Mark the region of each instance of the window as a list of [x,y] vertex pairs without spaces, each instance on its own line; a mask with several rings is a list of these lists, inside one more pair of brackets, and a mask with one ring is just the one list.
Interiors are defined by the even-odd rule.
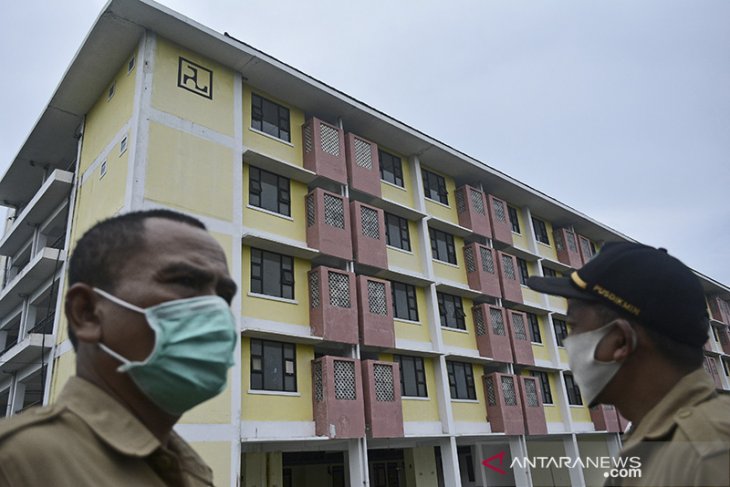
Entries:
[[565,321],[560,319],[553,318],[553,324],[555,332],[557,346],[563,347],[563,341],[568,335],[567,325]]
[[715,341],[720,342],[720,338],[719,337],[717,328],[714,326],[710,326],[711,329],[714,337]]
[[251,127],[255,129],[290,143],[290,126],[289,109],[271,101],[261,97],[256,94],[252,94],[252,120]]
[[115,92],[116,85],[114,80],[114,82],[112,82],[108,89],[107,98],[107,100],[109,100],[114,96]]
[[581,395],[578,387],[574,380],[573,375],[569,373],[564,373],[564,380],[568,396],[568,401],[570,405],[582,405],[583,403]]
[[380,179],[386,181],[401,187],[404,187],[402,168],[402,162],[400,157],[394,155],[379,149],[378,151],[380,166]]
[[539,380],[541,386],[542,394],[542,399],[544,404],[552,404],[553,402],[550,384],[548,375],[546,372],[538,371],[531,371],[531,375]]
[[428,198],[442,203],[448,206],[448,193],[447,191],[444,177],[422,168],[422,174],[425,196]]
[[558,272],[551,268],[545,267],[543,267],[543,273],[545,277],[561,277],[561,276]]
[[515,207],[508,206],[509,219],[511,223],[512,231],[518,234],[522,233],[521,232],[517,211]]
[[533,227],[537,241],[550,246],[550,242],[545,222],[537,218],[532,217],[532,221]]
[[250,166],[249,177],[249,203],[254,206],[287,216],[290,216],[290,181],[288,178],[260,169],[256,167]]
[[721,359],[724,369],[726,375],[730,377],[730,362],[726,361],[728,360]]
[[402,396],[411,397],[428,397],[426,383],[424,364],[423,358],[407,356],[395,355],[394,359],[400,366],[400,378],[401,382]]
[[542,343],[541,334],[540,330],[538,317],[533,313],[526,313],[530,327],[531,341],[534,343]]
[[292,257],[279,254],[258,249],[251,248],[251,292],[290,299],[294,299],[294,284],[293,261]]
[[451,397],[453,399],[466,399],[475,400],[476,398],[472,366],[470,363],[466,363],[450,361],[446,361]]
[[518,264],[520,279],[520,283],[523,285],[527,285],[527,280],[529,276],[529,271],[527,262],[523,259],[518,257],[516,259]]
[[415,287],[411,285],[398,282],[391,282],[392,298],[393,298],[394,316],[396,318],[414,321],[419,321]]
[[409,251],[411,250],[409,232],[408,220],[389,213],[385,213],[385,217],[387,244],[388,245],[404,250]]
[[119,154],[120,156],[124,154],[125,151],[126,153],[128,143],[128,139],[127,136],[124,136],[120,143],[120,152]]
[[106,175],[107,171],[107,160],[104,160],[100,165],[100,174],[99,179],[101,179]]
[[128,66],[127,67],[128,69],[127,74],[131,73],[135,66],[135,56],[132,56],[128,62]]
[[251,339],[251,390],[259,390],[296,392],[296,367],[295,348],[294,344],[255,339]]
[[437,297],[441,327],[454,328],[464,330],[466,329],[465,322],[465,315],[463,308],[461,297],[443,293],[437,291]]
[[453,236],[444,232],[430,228],[429,229],[433,258],[435,259],[453,264],[457,264],[457,262]]

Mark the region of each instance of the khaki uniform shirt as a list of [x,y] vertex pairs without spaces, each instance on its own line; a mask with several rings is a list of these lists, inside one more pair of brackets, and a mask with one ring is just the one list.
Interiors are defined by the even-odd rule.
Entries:
[[716,392],[714,383],[707,373],[701,368],[682,378],[664,398],[652,408],[625,440],[621,456],[625,458],[637,456],[641,457],[641,477],[609,480],[609,484],[640,486],[725,486],[730,486],[730,397]]
[[111,397],[88,381],[75,377],[69,380],[55,404],[47,407],[33,409],[0,422],[0,486],[84,487],[89,486],[171,486],[194,487],[213,485],[211,470],[193,450],[173,431],[166,447],[131,413]]

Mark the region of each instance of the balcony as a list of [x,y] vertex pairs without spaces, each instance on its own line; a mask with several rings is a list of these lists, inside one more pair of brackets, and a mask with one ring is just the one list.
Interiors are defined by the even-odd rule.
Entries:
[[526,326],[527,319],[525,313],[513,310],[507,310],[507,314],[510,331],[510,341],[513,353],[514,363],[521,365],[534,365],[534,356],[530,338],[529,338]]
[[730,325],[730,304],[719,296],[709,296],[708,299],[709,307],[710,311],[710,315],[713,320],[721,322],[727,325]]
[[351,272],[320,266],[308,272],[310,300],[310,326],[313,335],[331,341],[352,344],[358,344],[358,319],[355,275]]
[[576,269],[581,267],[583,263],[577,242],[576,235],[571,228],[562,228],[554,230],[553,234],[556,246],[558,260],[562,263],[572,268]]
[[352,244],[355,263],[381,269],[388,269],[384,215],[383,210],[366,205],[358,201],[354,201],[350,204],[352,228]]
[[503,200],[497,198],[489,194],[487,198],[491,224],[492,234],[492,238],[507,245],[513,245],[512,231],[512,227],[508,217],[507,203]]
[[727,326],[718,326],[716,328],[722,350],[726,354],[730,354],[730,331]]
[[484,193],[480,190],[468,185],[464,185],[456,190],[455,194],[459,225],[470,229],[477,234],[488,238],[492,238],[492,231],[490,218],[487,209],[487,202]]
[[546,420],[542,402],[538,390],[537,378],[521,376],[517,378],[523,407],[526,434],[533,435],[542,435],[548,433]]
[[525,434],[525,424],[520,396],[517,392],[517,384],[518,378],[514,375],[495,373],[484,376],[484,381],[487,400],[487,418],[491,425],[491,432],[503,432],[509,435],[520,435]]
[[15,255],[21,247],[32,238],[35,227],[44,222],[66,199],[71,189],[73,182],[73,173],[56,169],[51,174],[31,200],[15,219],[13,226],[8,230],[0,243],[0,255]]
[[302,127],[304,146],[303,151],[304,168],[324,177],[344,185],[347,181],[347,174],[345,158],[345,147],[343,131],[339,128],[313,117],[308,120]]
[[598,405],[590,409],[590,415],[596,431],[604,431],[612,433],[617,432],[621,432],[621,426],[620,428],[617,412],[614,406],[610,405]]
[[475,242],[464,247],[464,255],[469,287],[483,294],[495,297],[502,297],[500,282],[495,263],[495,250]]
[[2,354],[2,360],[0,360],[0,373],[11,373],[26,367],[30,364],[37,363],[41,365],[43,354],[51,350],[53,343],[53,339],[43,334],[37,334],[33,333],[28,335],[13,346],[6,349]]
[[486,357],[490,357],[497,361],[508,363],[512,363],[512,350],[510,345],[510,341],[507,322],[504,309],[496,306],[485,304],[487,303],[472,307],[473,316],[475,325],[477,346],[481,356]]
[[378,154],[378,148],[376,144],[351,133],[347,133],[345,139],[346,155],[346,159],[348,175],[348,183],[351,189],[373,196],[380,198],[381,194],[380,169]]
[[325,356],[312,361],[312,375],[313,405],[316,435],[342,439],[351,438],[362,438],[365,434],[365,425],[363,392],[359,360],[343,357]]
[[374,346],[386,348],[395,348],[395,337],[392,298],[390,282],[361,274],[357,279],[360,343],[367,346]]
[[369,438],[388,438],[403,437],[404,433],[399,366],[395,363],[370,360],[366,360],[361,363],[364,385],[365,420]]
[[352,260],[352,245],[350,225],[350,211],[345,211],[348,207],[348,198],[326,191],[317,187],[306,196],[306,204],[307,226],[306,232],[307,238],[307,245],[318,250],[322,253],[348,261]]
[[577,237],[578,237],[579,249],[581,257],[582,265],[585,265],[593,256],[595,252],[593,243],[588,238],[578,234]]
[[517,264],[516,257],[499,251],[497,251],[497,268],[499,272],[499,278],[502,297],[506,300],[516,303],[523,303],[521,285],[517,276]]
[[29,263],[23,267],[15,277],[7,283],[5,287],[0,294],[0,316],[7,314],[16,307],[21,305],[23,301],[23,297],[30,294],[34,291],[45,281],[51,278],[54,273],[61,269],[62,264],[65,259],[65,251],[54,248],[45,247],[30,259]]

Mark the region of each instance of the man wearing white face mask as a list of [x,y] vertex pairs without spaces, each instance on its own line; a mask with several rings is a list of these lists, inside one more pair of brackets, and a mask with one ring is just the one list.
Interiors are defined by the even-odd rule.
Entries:
[[65,306],[70,339],[76,351],[77,374],[68,381],[54,405],[30,410],[0,423],[0,486],[177,486],[192,487],[213,485],[211,469],[172,429],[182,413],[223,391],[238,338],[230,304],[237,288],[230,278],[223,250],[197,219],[168,210],[153,210],[117,216],[96,224],[77,242],[70,260]]
[[730,397],[718,394],[713,381],[703,369],[703,346],[708,338],[707,308],[701,284],[691,270],[664,250],[633,243],[606,243],[597,256],[566,278],[531,277],[526,284],[534,290],[568,298],[568,320],[572,326],[570,334],[565,340],[571,371],[589,407],[601,403],[615,405],[622,415],[632,422],[631,432],[625,436],[622,457],[641,457],[641,478],[623,480],[619,485],[666,486],[730,486]]

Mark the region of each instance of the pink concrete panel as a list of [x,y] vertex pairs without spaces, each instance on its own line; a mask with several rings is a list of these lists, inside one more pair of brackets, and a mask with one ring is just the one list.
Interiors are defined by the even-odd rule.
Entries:
[[362,365],[362,371],[364,383],[363,391],[365,407],[365,419],[368,436],[372,438],[387,438],[404,437],[400,379],[400,371],[397,363],[371,360],[363,360]]
[[580,268],[583,264],[580,252],[578,248],[578,242],[575,234],[571,229],[565,228],[561,228],[554,230],[553,234],[556,244],[556,248],[558,259],[561,263],[565,264],[575,269]]
[[509,334],[509,330],[505,309],[484,303],[473,307],[472,309],[476,331],[476,339],[479,352],[481,356],[490,357],[497,361],[511,363],[513,357]]
[[485,195],[481,190],[468,185],[464,185],[456,190],[457,211],[460,225],[470,229],[477,234],[488,238],[492,237],[491,223],[489,214],[489,210]]
[[488,194],[487,197],[493,238],[498,241],[511,245],[513,243],[511,222],[509,220],[507,203],[505,201]]
[[531,342],[529,335],[527,318],[525,313],[513,310],[507,310],[507,314],[510,332],[509,335],[513,353],[514,363],[521,365],[534,365],[534,357]]
[[704,365],[705,369],[712,378],[714,382],[717,389],[722,389],[722,382],[718,372],[716,363],[714,359],[709,356],[705,356],[705,361]]
[[717,327],[718,333],[720,340],[720,344],[724,353],[726,354],[730,354],[730,331],[727,326],[720,326],[722,327]]
[[362,203],[354,200],[350,205],[352,226],[352,237],[354,258],[357,263],[381,269],[388,269],[384,214],[383,210]]
[[357,279],[360,343],[365,345],[391,348],[395,348],[395,339],[392,298],[390,282],[365,275],[358,275]]
[[335,126],[312,117],[302,126],[304,168],[310,170],[319,175],[342,184],[347,184],[347,177],[344,136],[343,130]]
[[532,377],[519,376],[520,395],[522,402],[526,433],[530,435],[540,435],[548,433],[544,409],[540,393],[540,388],[536,378]]
[[365,422],[363,393],[360,360],[342,357],[325,356],[312,361],[313,404],[316,435],[332,438],[360,438],[365,436]]
[[475,242],[464,246],[464,253],[466,265],[468,283],[470,288],[478,291],[483,294],[500,298],[502,297],[501,290],[497,268],[495,250]]
[[307,246],[318,249],[322,253],[346,260],[352,260],[352,247],[350,221],[349,201],[346,197],[326,191],[321,188],[314,188],[305,198],[305,209],[307,216]]
[[621,427],[619,423],[617,410],[612,405],[598,405],[590,409],[590,415],[596,431],[621,432]]
[[717,321],[730,325],[730,306],[728,303],[718,296],[710,296],[708,300],[710,311],[711,318]]
[[591,245],[590,239],[579,234],[576,234],[578,238],[579,250],[581,257],[582,264],[584,265],[593,257],[590,245]]
[[[485,394],[487,398],[487,418],[490,423],[493,432],[503,432],[510,435],[518,435],[525,434],[525,423],[522,408],[522,401],[519,392],[518,377],[514,375],[495,373],[484,376]],[[510,389],[503,385],[503,379],[512,386],[511,393],[507,393]]]
[[499,272],[499,278],[503,299],[516,303],[523,303],[521,285],[518,279],[518,270],[516,257],[497,250],[496,255],[497,268]]
[[358,308],[355,277],[354,273],[322,266],[313,269],[308,273],[310,298],[310,326],[312,335],[321,337],[326,340],[343,343],[358,344]]
[[376,144],[363,138],[348,132],[345,137],[346,155],[348,178],[348,183],[351,188],[377,197],[381,197],[380,170],[378,152],[378,148]]

